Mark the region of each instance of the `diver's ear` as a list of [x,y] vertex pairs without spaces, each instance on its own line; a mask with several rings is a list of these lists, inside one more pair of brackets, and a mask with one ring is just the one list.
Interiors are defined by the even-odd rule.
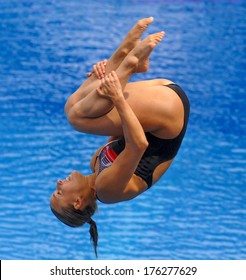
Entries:
[[73,202],[73,207],[77,210],[79,210],[81,208],[84,203],[84,199],[83,199],[79,197],[78,197],[74,203]]

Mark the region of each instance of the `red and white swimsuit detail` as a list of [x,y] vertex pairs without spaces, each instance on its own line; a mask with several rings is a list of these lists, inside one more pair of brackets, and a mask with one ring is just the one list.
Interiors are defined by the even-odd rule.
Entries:
[[112,148],[112,143],[116,141],[111,141],[113,142],[110,142],[103,147],[98,156],[99,162],[99,167],[98,174],[104,170],[106,168],[107,168],[112,165],[112,164],[117,157],[118,156],[114,150]]

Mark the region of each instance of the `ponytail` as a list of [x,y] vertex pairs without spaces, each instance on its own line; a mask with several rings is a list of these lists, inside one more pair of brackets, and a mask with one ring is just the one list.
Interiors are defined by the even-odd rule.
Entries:
[[97,252],[98,236],[97,226],[95,222],[95,221],[90,218],[88,222],[90,224],[90,228],[89,230],[91,238],[91,241],[93,241],[94,249],[96,257],[98,257]]
[[97,257],[97,253],[98,235],[97,226],[94,220],[91,219],[91,217],[95,212],[97,210],[97,206],[96,203],[93,205],[88,205],[85,209],[81,210],[80,209],[76,209],[71,205],[65,208],[62,208],[61,213],[57,211],[51,206],[51,209],[54,215],[62,222],[67,225],[71,227],[78,227],[82,226],[86,223],[90,223],[90,229],[89,229],[91,241],[93,241],[93,244],[96,257]]

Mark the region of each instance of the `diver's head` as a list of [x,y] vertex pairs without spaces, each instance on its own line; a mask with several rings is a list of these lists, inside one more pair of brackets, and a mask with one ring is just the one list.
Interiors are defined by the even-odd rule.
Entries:
[[62,222],[67,225],[71,227],[80,227],[86,223],[90,223],[90,229],[91,239],[93,240],[95,252],[97,256],[97,246],[98,236],[96,223],[91,219],[91,217],[97,209],[96,198],[94,186],[95,178],[93,174],[89,176],[84,176],[80,173],[74,170],[66,179],[57,181],[57,187],[51,196],[50,201],[50,206],[52,211],[57,218]]

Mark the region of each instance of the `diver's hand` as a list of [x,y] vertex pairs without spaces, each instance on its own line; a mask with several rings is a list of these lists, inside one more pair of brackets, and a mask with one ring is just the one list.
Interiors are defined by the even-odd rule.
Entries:
[[94,64],[92,68],[92,72],[90,72],[86,73],[86,76],[89,77],[93,74],[95,74],[98,79],[100,79],[104,78],[106,69],[107,61],[105,58],[103,61],[98,62],[95,64]]
[[109,99],[114,103],[123,98],[125,98],[124,97],[121,85],[117,75],[114,70],[112,72],[105,76],[101,81],[101,85],[98,89],[97,87],[97,93],[102,97]]

